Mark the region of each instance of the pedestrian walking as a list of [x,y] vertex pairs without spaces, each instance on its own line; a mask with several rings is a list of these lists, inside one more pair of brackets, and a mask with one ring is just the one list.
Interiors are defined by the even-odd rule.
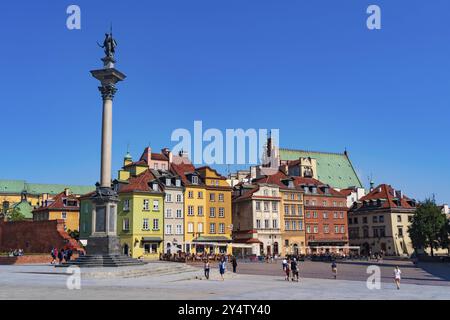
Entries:
[[58,256],[59,264],[62,264],[62,262],[64,258],[64,249],[62,249],[58,252]]
[[226,265],[225,259],[223,257],[222,259],[219,263],[219,272],[221,276],[222,280],[223,281],[224,281],[224,277]]
[[296,258],[293,258],[293,260],[291,262],[292,277],[292,281],[294,281],[294,277],[296,282],[299,282],[299,277],[298,266]]
[[336,261],[333,260],[332,265],[331,263],[332,273],[334,277],[334,279],[337,279],[337,266]]
[[282,261],[283,272],[285,272],[286,268],[288,261],[287,263],[287,258],[285,257]]
[[51,253],[50,252],[52,259],[51,264],[55,264],[56,262],[57,254],[57,250],[56,248],[52,248]]
[[210,263],[208,259],[206,261],[205,259],[204,268],[204,274],[206,279],[209,280],[210,270]]
[[290,261],[287,261],[287,263],[285,269],[285,280],[288,281],[289,281],[290,275]]
[[397,290],[400,290],[401,274],[402,273],[398,266],[396,266],[394,270],[394,281],[397,287]]
[[236,256],[235,258],[233,255],[232,260],[233,273],[236,273],[237,269],[237,261]]

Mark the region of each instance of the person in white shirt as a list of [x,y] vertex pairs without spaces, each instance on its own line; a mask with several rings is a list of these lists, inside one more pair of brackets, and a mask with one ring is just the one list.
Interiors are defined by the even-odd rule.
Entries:
[[401,289],[400,288],[401,275],[401,271],[397,265],[396,268],[394,270],[394,281],[397,287],[397,290]]

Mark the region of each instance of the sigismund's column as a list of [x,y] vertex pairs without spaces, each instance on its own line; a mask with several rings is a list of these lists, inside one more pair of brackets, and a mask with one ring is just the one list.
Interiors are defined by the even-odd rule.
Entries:
[[103,101],[102,118],[101,162],[100,183],[97,184],[96,192],[91,198],[93,203],[92,222],[92,230],[91,235],[88,240],[87,251],[87,255],[121,255],[120,241],[117,235],[117,204],[119,200],[117,192],[111,186],[112,126],[112,114],[113,100],[117,91],[116,84],[120,81],[124,80],[126,76],[115,68],[115,61],[114,57],[116,42],[113,38],[111,33],[105,35],[105,39],[102,48],[104,48],[105,56],[102,60],[104,65],[102,69],[91,71],[92,76],[100,81],[99,90]]

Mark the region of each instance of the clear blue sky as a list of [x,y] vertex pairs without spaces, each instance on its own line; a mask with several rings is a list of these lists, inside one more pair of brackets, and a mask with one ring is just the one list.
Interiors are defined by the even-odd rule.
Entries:
[[[176,128],[192,129],[194,120],[202,120],[206,128],[279,128],[282,147],[338,152],[347,148],[363,183],[371,173],[376,183],[388,183],[420,200],[435,193],[439,202],[450,202],[450,153],[449,149],[450,81],[450,2],[446,0],[423,1],[407,0],[331,0],[327,1],[257,0],[85,1],[0,1],[0,63],[1,67],[0,96],[2,132],[0,178],[25,179],[31,182],[94,184],[99,178],[101,101],[96,82],[88,71],[100,67],[102,52],[97,46],[112,20],[119,46],[117,50],[118,67],[129,76],[120,84],[114,107],[113,169],[119,169],[128,143],[135,159],[150,141],[153,148],[171,147],[170,134]],[[369,4],[379,4],[382,10],[382,31],[369,31],[366,27],[366,9]],[[71,4],[80,5],[82,12],[82,30],[69,31],[66,27],[66,8]]]

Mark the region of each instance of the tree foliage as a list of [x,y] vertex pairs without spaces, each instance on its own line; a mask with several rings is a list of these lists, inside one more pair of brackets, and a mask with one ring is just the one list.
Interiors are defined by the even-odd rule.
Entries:
[[431,255],[434,256],[434,250],[440,248],[445,248],[447,249],[449,241],[448,222],[446,215],[442,213],[440,208],[432,200],[428,199],[421,203],[414,214],[412,223],[408,229],[409,234],[412,241],[413,246],[415,250],[431,248]]

